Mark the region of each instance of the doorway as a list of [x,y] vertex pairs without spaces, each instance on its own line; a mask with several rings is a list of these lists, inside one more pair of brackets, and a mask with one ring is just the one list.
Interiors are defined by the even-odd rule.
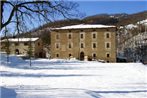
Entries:
[[84,52],[81,52],[80,55],[80,60],[84,60]]
[[19,54],[19,49],[15,49],[15,54],[19,55],[17,54]]
[[43,57],[43,53],[41,52],[39,52],[39,58],[42,58]]

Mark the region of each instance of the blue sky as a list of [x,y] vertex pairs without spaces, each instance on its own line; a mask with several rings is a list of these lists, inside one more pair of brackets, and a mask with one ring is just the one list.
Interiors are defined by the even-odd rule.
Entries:
[[84,12],[87,16],[92,15],[104,13],[110,13],[108,14],[115,13],[126,13],[130,14],[139,12],[147,10],[147,0],[119,0],[121,1],[117,0],[114,1],[110,0],[106,0],[102,1],[96,0],[82,0],[80,1],[74,1],[77,2],[79,5],[79,11]]

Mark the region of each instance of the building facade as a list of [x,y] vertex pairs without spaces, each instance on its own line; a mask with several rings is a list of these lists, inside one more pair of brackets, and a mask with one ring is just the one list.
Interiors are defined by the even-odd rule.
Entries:
[[51,58],[59,58],[66,59],[72,57],[82,60],[86,59],[91,60],[103,60],[107,62],[116,62],[116,28],[115,26],[97,25],[75,25],[71,26],[68,26],[59,28],[55,28],[51,29]]
[[1,40],[1,51],[6,52],[8,52],[7,48],[9,47],[9,53],[12,54],[21,55],[28,56],[29,54],[30,48],[32,52],[32,56],[35,57],[43,57],[43,44],[41,39],[37,38],[9,38],[8,40],[6,39]]

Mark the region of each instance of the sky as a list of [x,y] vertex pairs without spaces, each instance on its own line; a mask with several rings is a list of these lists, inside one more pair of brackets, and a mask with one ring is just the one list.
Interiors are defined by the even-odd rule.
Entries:
[[[70,1],[77,2],[79,5],[78,10],[82,13],[84,13],[85,17],[94,15],[98,14],[102,14],[106,13],[111,14],[120,13],[124,13],[131,14],[140,12],[145,11],[147,11],[147,0],[69,0]],[[39,26],[37,23],[34,23],[35,26],[30,26],[28,27],[33,28],[35,27],[35,28]],[[9,12],[9,9],[7,9],[8,12],[6,13],[7,15],[5,15],[5,17],[9,16],[8,14]],[[4,35],[2,34],[0,30],[0,36]],[[64,18],[60,18],[60,17],[59,15],[59,19],[62,19]],[[12,27],[12,25],[9,26]],[[68,0],[66,0],[64,0],[66,1]]]
[[98,1],[100,0],[83,0],[79,1],[80,0],[76,1],[79,5],[79,10],[80,12],[84,12],[86,15],[87,16],[99,14],[106,13],[112,14],[117,13],[126,13],[130,14],[139,12],[147,10],[147,0],[122,0],[118,1],[120,0],[115,1],[117,0],[114,1],[110,0]]

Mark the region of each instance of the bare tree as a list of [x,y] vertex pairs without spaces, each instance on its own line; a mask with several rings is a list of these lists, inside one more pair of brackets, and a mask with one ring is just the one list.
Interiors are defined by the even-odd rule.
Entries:
[[[61,16],[67,18],[73,17],[77,17],[80,15],[77,9],[76,9],[78,6],[78,4],[70,1],[58,0],[59,1],[53,0],[18,0],[12,1],[6,0],[2,0],[1,3],[1,30],[8,26],[8,25],[13,24],[13,26],[15,26],[17,33],[23,32],[23,30],[26,30],[31,26],[38,21],[37,23],[40,25],[46,22],[50,22],[54,20],[58,17],[58,19],[60,15]],[[7,15],[9,17],[4,17]]]
[[[11,26],[12,29],[14,26],[14,30],[12,31],[11,31],[15,36],[14,32],[17,32],[18,37],[21,31],[22,32],[27,32],[31,29],[34,28],[34,24],[35,26],[38,22],[38,26],[48,22],[52,22],[53,21],[57,18],[65,17],[64,18],[78,17],[81,15],[76,8],[78,7],[78,4],[70,1],[59,0],[55,1],[57,0],[13,0],[15,1],[7,0],[1,0],[1,19],[0,17],[1,25],[1,30],[6,30],[4,29],[10,26]],[[32,55],[31,42],[30,40],[29,51],[30,65],[31,67],[31,57]]]
[[28,53],[30,61],[30,68],[32,65],[31,59],[33,55],[32,45],[32,41],[31,34],[29,34],[30,39],[29,42],[29,48]]
[[4,48],[7,55],[7,65],[9,61],[10,48],[10,43],[8,38],[9,34],[8,36],[8,30],[9,32],[8,27],[7,29],[6,27],[4,32],[6,41],[3,43],[5,43]]

